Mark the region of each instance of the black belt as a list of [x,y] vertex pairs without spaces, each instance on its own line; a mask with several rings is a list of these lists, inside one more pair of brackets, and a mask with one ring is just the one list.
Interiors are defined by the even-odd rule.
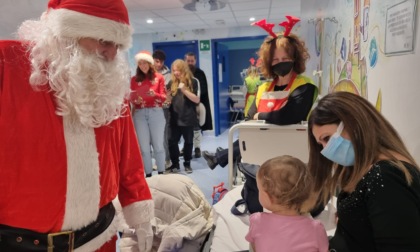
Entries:
[[112,202],[100,209],[97,219],[82,229],[75,231],[65,231],[54,233],[40,233],[25,229],[12,227],[0,224],[0,251],[27,252],[43,251],[52,252],[59,252],[72,251],[93,239],[107,229],[111,223],[115,215],[115,209]]

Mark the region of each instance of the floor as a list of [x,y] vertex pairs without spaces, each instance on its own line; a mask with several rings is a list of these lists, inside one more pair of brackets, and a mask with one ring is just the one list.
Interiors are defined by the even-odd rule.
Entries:
[[[203,192],[211,205],[212,203],[212,198],[213,186],[219,185],[222,181],[227,189],[228,185],[227,186],[228,177],[228,170],[227,166],[224,168],[217,166],[213,171],[208,167],[205,159],[201,157],[202,158],[193,158],[191,161],[191,166],[194,172],[190,174],[185,173],[182,166],[182,157],[180,160],[181,170],[180,174],[184,174],[192,179],[198,186]],[[228,130],[216,137],[213,132],[209,133],[203,131],[203,136],[201,142],[201,151],[206,150],[210,152],[215,152],[216,148],[219,147],[226,148],[228,145]],[[182,142],[180,145],[180,150],[182,147]],[[156,172],[155,170],[153,176]]]

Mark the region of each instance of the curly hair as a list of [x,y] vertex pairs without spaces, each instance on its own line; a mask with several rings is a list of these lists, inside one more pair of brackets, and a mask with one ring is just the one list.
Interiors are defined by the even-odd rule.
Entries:
[[273,38],[272,36],[267,36],[261,46],[257,53],[261,60],[261,73],[267,78],[273,78],[277,75],[272,72],[272,62],[274,55],[274,51],[278,48],[284,48],[287,54],[294,62],[293,71],[298,74],[305,72],[306,68],[306,62],[310,57],[310,55],[304,41],[300,40],[298,36],[294,34],[290,34],[286,37],[282,36],[282,33],[279,33],[277,38]]
[[57,104],[56,113],[61,116],[70,116],[73,125],[80,123],[86,126],[94,128],[109,124],[117,118],[126,115],[127,105],[124,101],[130,91],[129,85],[130,75],[129,67],[123,52],[119,49],[114,61],[105,61],[99,52],[89,53],[79,44],[78,39],[63,37],[56,37],[51,29],[46,23],[46,19],[42,18],[38,20],[28,20],[22,23],[18,30],[19,38],[25,41],[31,63],[30,84],[36,90],[50,89],[55,98]]

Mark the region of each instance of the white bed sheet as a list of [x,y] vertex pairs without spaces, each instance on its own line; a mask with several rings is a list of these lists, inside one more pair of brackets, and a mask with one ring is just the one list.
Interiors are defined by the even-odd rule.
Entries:
[[241,198],[242,185],[232,189],[217,203],[213,207],[213,219],[216,226],[210,250],[215,252],[249,250],[249,243],[245,239],[245,235],[247,234],[249,226],[249,215],[239,216],[233,215],[230,210],[237,200]]
[[[237,200],[241,198],[241,192],[243,185],[239,186],[235,187],[225,195],[223,199],[213,206],[213,217],[215,226],[216,226],[210,249],[213,252],[236,251],[249,250],[249,244],[245,239],[249,226],[249,215],[239,216],[233,215],[230,210]],[[326,230],[328,236],[333,236],[336,228],[336,220],[335,216],[336,210],[336,197],[333,200],[329,202],[322,213],[315,218],[322,222]]]

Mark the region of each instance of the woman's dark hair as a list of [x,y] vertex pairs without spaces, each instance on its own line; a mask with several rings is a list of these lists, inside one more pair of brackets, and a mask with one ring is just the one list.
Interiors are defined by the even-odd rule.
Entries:
[[[312,174],[315,179],[314,189],[321,192],[321,198],[327,202],[329,195],[334,195],[337,185],[347,192],[352,192],[355,188],[357,184],[368,171],[372,164],[376,163],[381,157],[385,157],[392,162],[405,174],[408,185],[413,180],[407,168],[393,155],[396,153],[406,158],[412,164],[418,167],[415,161],[407,149],[398,133],[393,127],[376,109],[369,101],[362,97],[348,92],[334,92],[321,99],[318,104],[311,113],[308,120],[308,135],[310,151],[308,165]],[[315,138],[313,134],[313,130],[314,126],[321,126],[331,124],[339,124],[341,121],[344,125],[344,130],[348,135],[353,146],[355,154],[355,162],[353,166],[349,168],[334,163],[321,154],[323,147]]]
[[135,78],[136,82],[141,82],[146,79],[149,79],[150,81],[154,81],[154,78],[156,70],[154,66],[154,65],[149,62],[147,62],[149,65],[149,70],[146,74],[141,71],[139,67],[140,66],[137,66]]

